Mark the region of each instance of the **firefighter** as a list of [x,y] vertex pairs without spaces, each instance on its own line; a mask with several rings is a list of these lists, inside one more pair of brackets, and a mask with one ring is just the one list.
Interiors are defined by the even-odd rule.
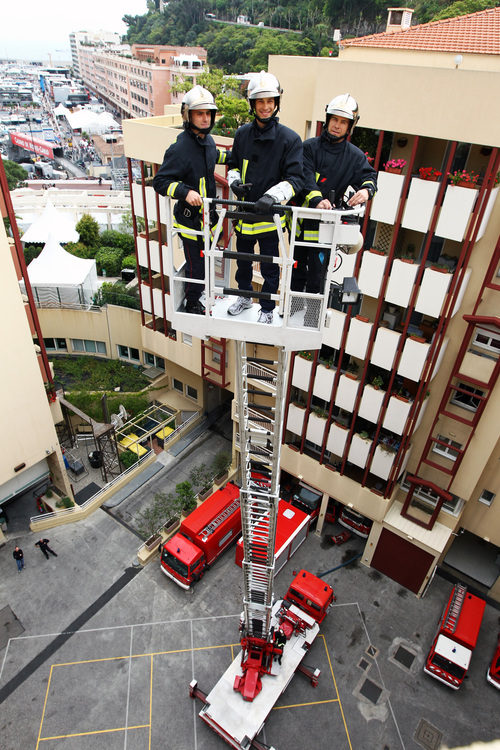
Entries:
[[[273,204],[289,200],[301,190],[303,185],[302,144],[298,134],[278,122],[278,115],[282,91],[279,82],[273,74],[262,71],[250,81],[248,88],[248,99],[253,121],[242,126],[236,132],[231,156],[228,162],[228,181],[237,199],[255,202],[255,212],[261,215],[251,219],[246,218],[238,221],[235,228],[237,251],[254,254],[254,244],[258,241],[260,254],[278,257],[278,231],[272,219],[271,208]],[[277,264],[263,262],[260,267],[264,280],[262,293],[276,294],[279,283],[279,268]],[[252,261],[238,260],[236,278],[239,290],[252,291]],[[267,324],[273,323],[274,300],[262,298],[258,321]],[[253,305],[251,297],[239,296],[228,308],[229,315],[237,315]],[[283,215],[282,226],[286,222]]]
[[[177,229],[182,239],[186,263],[186,277],[199,280],[204,278],[203,244],[203,236],[195,233],[203,231],[203,197],[216,197],[216,190],[214,173],[215,165],[225,163],[228,152],[218,150],[210,133],[214,124],[217,107],[211,93],[198,84],[184,95],[181,107],[184,130],[166,151],[162,165],[153,180],[153,187],[160,195],[167,195],[178,200],[174,208],[173,226]],[[200,299],[204,285],[187,283],[185,290],[185,311],[194,314],[205,314]]]
[[[334,205],[339,206],[345,193],[350,185],[355,191],[347,201],[348,206],[353,207],[364,203],[374,195],[377,189],[376,172],[370,165],[365,154],[348,140],[359,120],[358,105],[356,101],[349,93],[335,96],[326,107],[326,116],[321,135],[304,141],[304,187],[301,197],[301,204],[307,207],[323,209],[330,209],[334,207],[330,201],[331,191],[335,192]],[[295,259],[297,264],[292,273],[291,290],[296,291],[306,291],[312,293],[322,292],[322,281],[328,260],[323,252],[307,247],[295,246]],[[318,222],[309,219],[303,221],[297,231],[305,241],[318,241]]]
[[286,644],[287,639],[285,634],[281,626],[274,635],[274,645],[278,650],[277,654],[275,658],[281,666],[283,651]]

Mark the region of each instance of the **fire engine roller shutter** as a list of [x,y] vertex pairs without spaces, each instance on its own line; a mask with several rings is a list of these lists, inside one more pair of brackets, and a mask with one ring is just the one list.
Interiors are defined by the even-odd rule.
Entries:
[[429,570],[435,558],[426,551],[420,549],[411,543],[387,529],[383,529],[371,562],[371,566],[407,588],[414,593],[418,593]]

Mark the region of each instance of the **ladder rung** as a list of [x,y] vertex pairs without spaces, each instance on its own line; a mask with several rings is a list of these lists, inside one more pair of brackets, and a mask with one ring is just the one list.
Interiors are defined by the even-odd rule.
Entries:
[[253,363],[268,364],[277,365],[277,363],[275,360],[271,360],[262,358],[254,357],[248,357],[247,355],[247,362]]

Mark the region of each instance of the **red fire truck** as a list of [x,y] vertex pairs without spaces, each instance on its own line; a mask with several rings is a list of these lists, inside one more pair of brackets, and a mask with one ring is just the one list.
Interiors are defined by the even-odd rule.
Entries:
[[491,684],[498,689],[500,689],[500,633],[499,633],[496,647],[495,652],[490,665],[487,672],[487,681]]
[[431,676],[455,690],[459,688],[464,679],[470,663],[472,652],[476,645],[485,607],[484,600],[468,592],[466,586],[458,583],[452,591],[443,612],[436,635],[425,664],[424,671]]
[[[279,504],[276,528],[275,551],[275,576],[281,570],[290,558],[305,540],[309,532],[311,520],[311,516],[295,507],[290,503],[280,498]],[[239,538],[236,546],[235,559],[236,564],[242,567],[243,555],[243,538]]]
[[241,532],[241,518],[239,488],[230,481],[224,488],[218,490],[198,507],[182,522],[178,532],[164,544],[161,550],[161,571],[186,590],[203,576],[208,567],[237,539]]

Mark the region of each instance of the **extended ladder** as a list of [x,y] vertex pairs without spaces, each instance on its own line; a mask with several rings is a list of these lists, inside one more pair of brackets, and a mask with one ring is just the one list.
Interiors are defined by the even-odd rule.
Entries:
[[[276,526],[279,498],[279,473],[286,371],[288,355],[281,347],[272,350],[277,352],[275,359],[264,359],[250,356],[246,350],[255,346],[236,340],[236,359],[238,363],[238,400],[240,445],[242,460],[242,488],[240,492],[244,549],[243,569],[244,577],[244,616],[246,633],[250,636],[267,639],[270,631],[273,599],[274,558]],[[256,372],[263,365],[264,375]],[[253,398],[250,404],[249,395]]]
[[467,589],[463,584],[457,584],[454,589],[453,598],[444,619],[443,627],[451,633],[455,632]]
[[237,498],[228,506],[215,518],[204,528],[201,534],[205,538],[212,534],[219,527],[221,523],[233,514],[240,506],[240,498]]

